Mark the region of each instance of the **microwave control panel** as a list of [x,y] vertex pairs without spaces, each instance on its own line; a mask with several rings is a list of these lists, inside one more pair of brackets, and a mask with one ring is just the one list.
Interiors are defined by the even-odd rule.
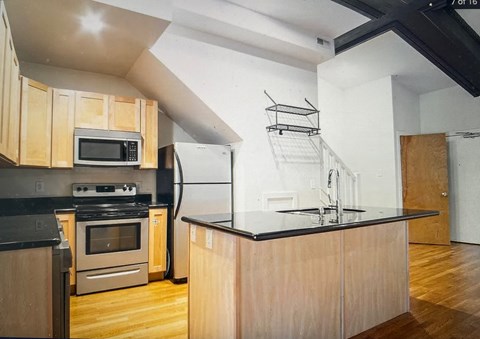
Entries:
[[136,141],[130,141],[128,142],[127,155],[127,161],[137,161],[138,159],[138,142]]

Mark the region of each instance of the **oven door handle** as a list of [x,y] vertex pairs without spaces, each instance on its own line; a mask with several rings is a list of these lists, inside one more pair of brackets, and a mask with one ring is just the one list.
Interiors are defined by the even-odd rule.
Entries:
[[181,206],[181,205],[183,198],[183,186],[184,184],[183,171],[180,159],[177,153],[174,151],[175,160],[176,160],[178,168],[179,174],[179,195],[177,204],[175,209],[174,216],[173,218],[176,219]]
[[135,268],[137,269],[134,269],[123,271],[111,273],[101,274],[97,274],[87,275],[86,278],[90,280],[97,279],[109,278],[113,277],[124,276],[138,273],[140,272],[140,268]]

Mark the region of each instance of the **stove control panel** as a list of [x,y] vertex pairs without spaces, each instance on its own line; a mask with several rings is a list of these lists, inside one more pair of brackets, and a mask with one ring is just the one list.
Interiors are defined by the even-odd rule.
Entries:
[[117,183],[115,184],[109,183],[107,184],[72,184],[72,192],[74,197],[97,197],[130,196],[136,196],[136,184],[132,183]]

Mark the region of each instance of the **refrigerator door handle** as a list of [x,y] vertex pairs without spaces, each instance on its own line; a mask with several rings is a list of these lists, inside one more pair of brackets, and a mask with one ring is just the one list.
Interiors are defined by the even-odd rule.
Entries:
[[174,154],[176,162],[178,167],[179,175],[179,195],[174,214],[174,220],[175,220],[177,216],[180,209],[183,197],[183,186],[184,182],[183,177],[183,171],[180,159],[177,153],[174,150]]

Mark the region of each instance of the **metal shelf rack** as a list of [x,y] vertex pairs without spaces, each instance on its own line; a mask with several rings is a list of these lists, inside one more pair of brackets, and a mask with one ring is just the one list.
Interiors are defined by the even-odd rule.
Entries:
[[[317,135],[320,133],[319,122],[319,110],[315,107],[305,98],[305,102],[311,107],[309,108],[301,107],[282,104],[277,104],[271,97],[265,89],[264,92],[269,99],[275,104],[264,109],[268,112],[275,112],[275,124],[266,127],[267,131],[270,132],[279,131],[279,135],[283,135],[284,131],[303,133],[307,134],[309,136]],[[317,126],[302,126],[283,123],[278,122],[278,113],[297,115],[307,117],[313,114],[317,114]],[[312,124],[308,118],[306,119]]]

